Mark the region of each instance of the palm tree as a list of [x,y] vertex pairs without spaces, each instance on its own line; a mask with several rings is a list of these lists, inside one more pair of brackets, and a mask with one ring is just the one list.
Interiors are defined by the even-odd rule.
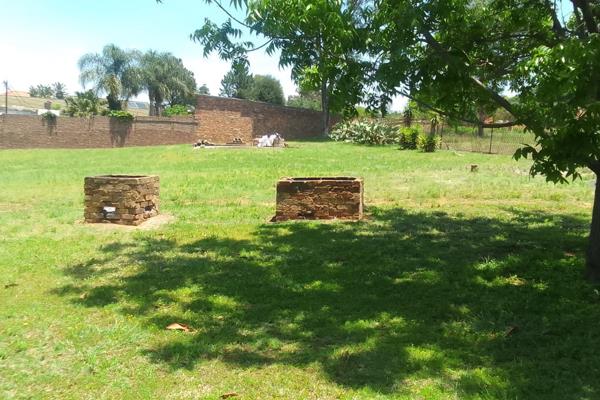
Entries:
[[54,97],[57,99],[64,99],[66,95],[66,85],[60,82],[56,82],[52,84],[52,89],[54,93]]
[[122,49],[113,44],[108,44],[103,48],[102,53],[88,53],[81,57],[78,63],[80,70],[80,80],[83,86],[89,83],[93,83],[95,93],[106,93],[106,97],[108,104],[110,110],[120,110],[122,106],[121,100],[127,100],[131,97],[139,93],[141,89],[140,82],[140,71],[138,66],[140,57],[139,51],[131,51]]
[[151,50],[143,55],[141,59],[141,78],[143,87],[148,93],[150,104],[150,115],[160,115],[166,101],[173,105],[174,101],[180,101],[185,102],[185,99],[194,95],[196,88],[196,83],[192,72],[185,68],[181,60],[175,57],[170,53],[161,53]]
[[66,105],[65,113],[70,116],[77,117],[89,117],[100,114],[105,105],[106,101],[98,98],[94,91],[89,90],[85,92],[76,92],[74,96],[68,97],[65,99]]

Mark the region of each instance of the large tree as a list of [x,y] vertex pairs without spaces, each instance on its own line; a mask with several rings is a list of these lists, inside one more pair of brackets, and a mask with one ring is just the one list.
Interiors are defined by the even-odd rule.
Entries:
[[[600,54],[600,5],[597,1],[572,0],[572,16],[567,24],[562,23],[557,3],[546,0],[461,0],[449,2],[444,0],[380,0],[369,11],[372,16],[368,52],[374,57],[372,82],[377,89],[375,94],[405,94],[452,118],[478,122],[474,104],[502,107],[513,118],[512,124],[522,124],[535,134],[536,142],[526,145],[515,154],[516,158],[529,157],[534,161],[530,173],[543,175],[551,182],[562,182],[579,177],[581,168],[589,168],[598,176],[600,172]],[[587,272],[591,279],[600,280],[600,180],[597,180],[587,259]],[[509,90],[517,102],[512,102],[503,94]]]
[[316,110],[321,110],[321,100],[320,95],[318,91],[311,91],[299,89],[297,95],[289,96],[287,102],[288,107],[289,106],[309,109]]
[[281,83],[275,78],[269,75],[255,75],[253,81],[249,98],[252,100],[266,102],[279,105],[285,105],[285,99]]
[[122,102],[139,93],[141,89],[140,72],[138,65],[140,57],[139,52],[122,49],[113,44],[108,44],[103,48],[101,53],[88,53],[81,57],[79,61],[80,75],[80,81],[84,87],[89,83],[93,83],[93,89],[96,94],[105,93],[108,104],[110,110],[118,110],[122,109]]
[[219,95],[221,96],[245,99],[249,98],[249,94],[253,83],[253,77],[250,73],[247,61],[244,59],[235,59],[232,64],[230,71],[226,73],[221,82],[221,87]]
[[210,95],[210,91],[207,85],[206,84],[202,84],[197,90],[197,94],[202,95]]
[[[341,111],[349,104],[354,105],[360,97],[362,90],[362,77],[366,63],[359,56],[357,51],[362,43],[360,36],[366,32],[360,6],[362,2],[357,0],[235,0],[231,2],[246,13],[242,21],[234,17],[216,0],[204,0],[208,3],[214,3],[231,16],[221,27],[206,19],[205,25],[193,34],[193,38],[203,44],[205,56],[215,50],[224,59],[245,63],[247,53],[264,47],[269,55],[280,51],[280,66],[291,68],[293,79],[305,90],[320,90],[323,116],[323,132],[328,133],[330,109]],[[252,42],[238,42],[244,27],[267,40],[256,48]],[[234,21],[240,26],[234,28]]]
[[48,85],[39,84],[36,86],[31,86],[29,89],[29,94],[31,97],[46,98],[46,99],[54,97],[54,92],[52,88],[52,86]]
[[67,89],[65,84],[60,82],[56,82],[52,84],[53,93],[55,98],[58,99],[65,99],[65,98],[67,94]]
[[182,61],[174,56],[170,53],[163,53],[150,50],[141,57],[140,66],[141,85],[148,93],[150,104],[149,115],[161,115],[163,109],[166,101],[172,106],[177,104],[186,105],[194,105],[193,97],[195,96],[196,84],[193,73],[184,67]]

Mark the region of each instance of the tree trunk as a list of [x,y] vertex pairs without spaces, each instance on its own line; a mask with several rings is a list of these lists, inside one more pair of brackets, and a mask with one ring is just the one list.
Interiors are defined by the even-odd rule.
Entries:
[[600,162],[595,162],[589,166],[596,175],[596,182],[592,218],[589,237],[586,264],[587,269],[586,274],[588,279],[594,282],[600,282]]
[[161,96],[157,95],[155,97],[155,111],[156,111],[155,115],[157,116],[161,116],[162,114],[162,109],[163,99]]
[[121,110],[121,103],[117,97],[111,94],[107,95],[107,101],[109,110]]
[[322,132],[323,136],[327,136],[329,132],[330,115],[329,104],[329,96],[327,82],[324,78],[321,85],[321,91],[322,113]]
[[481,125],[478,125],[478,131],[477,133],[478,137],[483,137],[484,135],[484,130],[483,125],[479,124]]
[[478,109],[477,114],[478,112],[478,119],[480,123],[478,126],[478,133],[477,131],[478,137],[483,137],[484,135],[484,130],[483,125],[485,122],[486,117],[485,113],[482,109]]

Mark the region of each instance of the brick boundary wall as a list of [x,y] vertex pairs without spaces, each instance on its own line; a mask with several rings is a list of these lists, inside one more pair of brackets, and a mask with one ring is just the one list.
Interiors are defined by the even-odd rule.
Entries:
[[[97,116],[92,118],[57,117],[54,123],[48,123],[40,116],[6,115],[0,117],[0,149],[19,148],[101,148],[185,144],[191,144],[203,139],[218,144],[230,143],[236,138],[241,138],[246,144],[251,144],[253,139],[268,133],[278,132],[286,139],[297,139],[321,137],[322,114],[317,111],[293,107],[279,106],[261,102],[202,95],[198,97],[195,116],[185,117],[136,117],[133,122],[123,122],[115,118]],[[332,115],[331,126],[340,119]]]
[[115,118],[97,116],[92,118],[57,117],[54,123],[49,124],[40,116],[5,115],[0,117],[0,148],[104,148],[134,146],[144,146],[182,144],[193,144],[197,139],[198,123],[194,117],[136,117],[133,122],[123,122]]
[[[260,102],[230,98],[201,95],[197,98],[196,118],[200,123],[198,127],[198,138],[219,144],[232,142],[234,138],[240,138],[246,143],[250,144],[254,138],[273,132],[278,132],[286,139],[295,139],[312,138],[321,136],[322,114],[318,111],[293,107],[281,106]],[[330,121],[332,125],[337,122],[337,118],[333,115]]]

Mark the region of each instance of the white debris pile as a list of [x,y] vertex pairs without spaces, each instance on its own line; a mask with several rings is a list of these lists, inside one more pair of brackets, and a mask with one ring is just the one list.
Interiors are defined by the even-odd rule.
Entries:
[[274,132],[276,133],[268,134],[264,135],[258,139],[257,147],[283,147],[285,146],[283,137],[278,133]]

